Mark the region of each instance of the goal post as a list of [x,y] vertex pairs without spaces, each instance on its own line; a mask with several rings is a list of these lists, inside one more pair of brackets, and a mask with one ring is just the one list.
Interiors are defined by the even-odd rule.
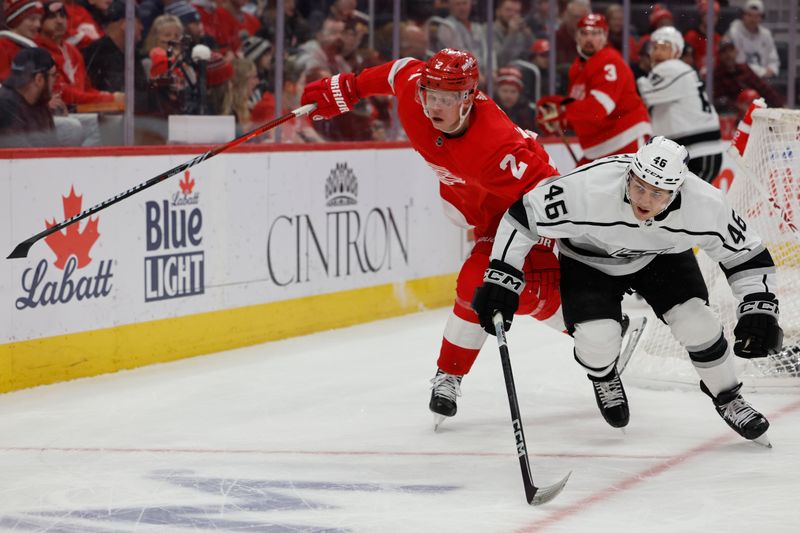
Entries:
[[[750,136],[742,157],[735,150],[731,150],[740,167],[727,194],[728,202],[761,237],[776,263],[781,315],[780,324],[784,331],[784,350],[779,354],[764,358],[748,360],[737,358],[737,370],[746,387],[771,390],[786,389],[796,391],[800,384],[800,111],[784,109],[757,109],[753,111]],[[680,385],[697,385],[699,380],[686,351],[679,345],[663,322],[653,319],[652,326],[647,328],[625,372],[628,379],[645,386],[664,387]],[[701,251],[698,255],[698,261],[709,289],[710,305],[722,320],[727,340],[732,344],[737,303],[731,293],[726,277],[718,265]]]

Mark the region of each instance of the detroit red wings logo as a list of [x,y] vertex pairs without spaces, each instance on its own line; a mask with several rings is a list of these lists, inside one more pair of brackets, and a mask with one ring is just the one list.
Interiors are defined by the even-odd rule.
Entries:
[[586,95],[586,88],[585,84],[575,84],[572,88],[569,96],[577,100],[583,100]]
[[464,184],[467,182],[465,180],[451,173],[447,168],[427,162],[434,171],[442,184],[450,186],[457,184]]
[[[92,262],[89,253],[99,237],[98,228],[99,218],[95,217],[88,220],[82,231],[79,227],[80,221],[68,226],[64,232],[55,232],[44,239],[47,244],[56,255],[55,267],[63,270],[69,258],[73,256],[77,259],[77,268],[83,268]],[[74,186],[70,190],[70,195],[62,198],[63,209],[65,220],[81,213],[82,196],[75,195]],[[54,218],[52,222],[45,221],[47,229],[55,226],[57,222]]]

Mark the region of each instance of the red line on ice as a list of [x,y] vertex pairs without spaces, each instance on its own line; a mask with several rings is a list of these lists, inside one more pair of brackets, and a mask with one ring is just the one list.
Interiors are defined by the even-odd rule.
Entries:
[[[570,518],[598,503],[607,500],[619,493],[628,490],[681,464],[702,454],[715,450],[725,443],[742,439],[733,432],[726,432],[725,434],[702,443],[679,454],[668,458],[650,467],[629,476],[623,480],[563,508],[552,512],[542,519],[534,522],[517,530],[517,533],[531,533],[543,531],[550,526]],[[786,406],[768,416],[769,420],[777,419],[782,416],[800,409],[800,400]]]
[[[360,451],[346,450],[279,450],[257,449],[215,449],[193,448],[131,448],[109,447],[39,447],[31,446],[23,447],[8,446],[0,448],[1,452],[25,452],[96,453],[186,454],[275,455],[348,456],[417,456],[421,457],[440,456],[487,457],[517,456],[515,453],[483,452],[437,452],[374,451],[364,450]],[[665,455],[656,455],[577,453],[559,453],[555,454],[539,453],[537,457],[561,458],[566,459],[592,459],[601,458],[641,460],[646,459],[664,459]]]

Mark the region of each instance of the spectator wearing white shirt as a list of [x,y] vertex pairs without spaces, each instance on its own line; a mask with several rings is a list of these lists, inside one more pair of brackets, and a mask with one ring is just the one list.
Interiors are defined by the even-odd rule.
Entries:
[[761,24],[764,13],[764,8],[762,0],[748,0],[743,9],[742,17],[732,22],[727,35],[733,42],[738,52],[737,63],[746,63],[761,78],[773,78],[779,73],[780,61],[771,31]]

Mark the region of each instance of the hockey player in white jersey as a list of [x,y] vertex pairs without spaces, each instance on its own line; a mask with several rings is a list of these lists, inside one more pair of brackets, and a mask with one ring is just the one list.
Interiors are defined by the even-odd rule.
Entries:
[[475,293],[473,305],[485,330],[493,334],[492,316],[499,311],[507,328],[511,325],[518,293],[525,284],[520,272],[525,255],[540,236],[558,238],[561,267],[561,291],[564,320],[574,340],[574,354],[592,382],[599,410],[610,425],[623,428],[630,421],[627,397],[615,366],[620,348],[621,299],[628,289],[638,291],[686,349],[700,379],[700,389],[707,394],[726,423],[743,437],[767,445],[768,420],[741,397],[732,354],[718,318],[708,307],[708,291],[691,247],[697,246],[719,263],[739,304],[733,354],[745,358],[763,357],[780,351],[783,333],[778,323],[775,268],[771,255],[744,219],[727,205],[723,193],[690,172],[686,167],[687,151],[683,146],[658,135],[634,154],[610,156],[575,169],[571,173],[542,182],[511,207],[500,224],[482,286]]
[[694,69],[680,59],[684,48],[684,40],[680,32],[670,25],[654,30],[651,36],[650,56],[653,67],[648,76],[637,79],[638,89],[650,113],[654,135],[662,135],[685,146],[689,153],[690,159],[688,165],[689,170],[707,182],[711,182],[720,171],[724,146],[721,140],[719,116],[707,96],[703,83]]

